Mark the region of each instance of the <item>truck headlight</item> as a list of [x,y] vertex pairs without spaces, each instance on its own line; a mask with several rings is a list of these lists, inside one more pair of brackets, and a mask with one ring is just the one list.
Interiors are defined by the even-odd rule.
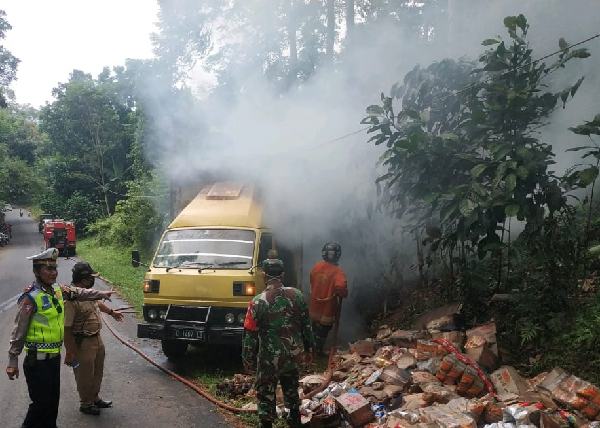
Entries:
[[244,324],[245,318],[245,313],[239,313],[237,319],[239,324]]
[[161,320],[165,320],[167,311],[164,309],[163,309],[159,311],[159,317]]
[[250,281],[251,282],[233,282],[233,296],[254,296],[256,293],[256,288],[255,283]]
[[228,313],[225,315],[225,319],[226,323],[231,324],[233,324],[235,320],[235,315],[232,313]]
[[155,320],[158,318],[159,314],[157,310],[155,309],[149,309],[147,313],[148,318],[151,320]]
[[144,281],[143,288],[143,292],[146,293],[158,293],[160,288],[160,282],[159,280],[151,279],[145,279]]

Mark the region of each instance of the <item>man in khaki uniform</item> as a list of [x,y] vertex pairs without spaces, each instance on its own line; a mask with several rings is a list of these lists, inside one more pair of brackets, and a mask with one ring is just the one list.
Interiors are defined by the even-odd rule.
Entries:
[[[80,398],[80,411],[86,414],[99,415],[100,409],[112,407],[112,402],[103,400],[99,396],[103,373],[105,353],[105,349],[100,335],[101,321],[98,310],[110,315],[117,321],[122,321],[123,315],[108,307],[102,302],[89,301],[75,302],[65,302],[65,332],[64,341],[67,352],[64,363],[73,367],[75,377]],[[77,262],[72,270],[73,285],[83,288],[91,288],[94,284],[97,274],[87,262]]]

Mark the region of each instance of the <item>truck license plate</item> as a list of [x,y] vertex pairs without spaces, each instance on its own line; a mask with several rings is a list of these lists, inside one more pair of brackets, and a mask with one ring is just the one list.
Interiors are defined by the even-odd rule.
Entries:
[[175,337],[179,338],[190,339],[203,339],[203,336],[204,332],[200,330],[190,329],[176,329],[175,332]]

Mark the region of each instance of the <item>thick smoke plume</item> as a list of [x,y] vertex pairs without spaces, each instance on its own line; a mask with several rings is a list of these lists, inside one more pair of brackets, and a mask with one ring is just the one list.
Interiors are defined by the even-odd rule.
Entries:
[[[424,66],[446,57],[456,58],[464,56],[476,59],[483,49],[480,44],[483,39],[500,35],[507,38],[502,22],[505,16],[523,13],[530,23],[530,39],[535,53],[541,56],[557,49],[559,36],[575,43],[600,30],[600,8],[595,0],[561,1],[557,0],[505,1],[448,0],[448,14],[441,14],[441,21],[433,24],[440,30],[432,42],[410,37],[400,23],[372,25],[365,31],[358,23],[356,35],[334,65],[321,67],[309,81],[283,95],[276,93],[259,70],[234,76],[244,89],[238,96],[225,98],[207,95],[198,98],[194,111],[162,103],[152,104],[150,114],[156,118],[173,118],[175,112],[182,114],[177,121],[203,124],[198,126],[173,126],[173,119],[156,137],[165,156],[161,159],[163,167],[173,180],[182,181],[201,174],[258,184],[265,198],[269,222],[277,233],[303,246],[305,263],[303,286],[307,288],[307,273],[311,265],[319,259],[321,245],[328,240],[340,241],[345,251],[340,264],[349,274],[350,288],[361,286],[380,291],[382,274],[389,270],[392,262],[406,270],[412,263],[414,243],[410,237],[402,234],[399,222],[378,211],[375,180],[379,173],[377,163],[382,150],[366,142],[368,138],[365,132],[337,139],[358,130],[367,105],[378,103],[381,92],[388,93],[389,88],[417,64]],[[578,137],[568,131],[568,127],[589,119],[600,112],[599,90],[600,38],[588,44],[593,57],[569,66],[556,80],[557,87],[576,81],[581,74],[587,76],[580,92],[565,110],[557,111],[551,125],[541,131],[544,138],[553,144],[562,168],[573,161],[563,150],[577,144]],[[207,94],[207,74],[195,73],[203,77],[188,82],[196,93]],[[249,57],[255,56],[251,44],[241,46]],[[345,314],[345,324],[355,318]],[[188,135],[181,129],[194,129]]]

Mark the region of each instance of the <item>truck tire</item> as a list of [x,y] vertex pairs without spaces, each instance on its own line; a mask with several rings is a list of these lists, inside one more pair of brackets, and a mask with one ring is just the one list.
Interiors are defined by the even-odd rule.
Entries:
[[188,346],[187,342],[176,340],[162,340],[161,343],[163,352],[167,357],[169,359],[176,359],[185,355]]

